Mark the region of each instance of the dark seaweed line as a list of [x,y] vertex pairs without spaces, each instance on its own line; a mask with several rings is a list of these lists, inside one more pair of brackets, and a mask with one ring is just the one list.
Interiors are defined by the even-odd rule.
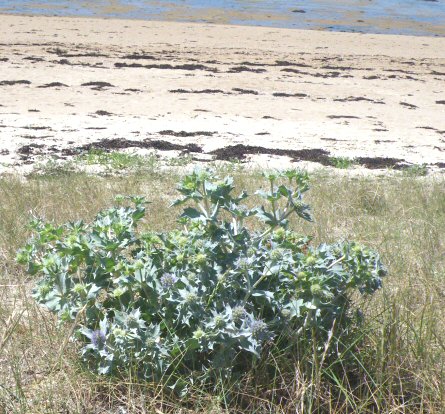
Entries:
[[[315,162],[325,166],[333,166],[333,160],[329,152],[323,149],[308,149],[292,150],[267,148],[259,146],[239,145],[229,146],[212,151],[209,154],[214,156],[215,160],[227,161],[236,160],[244,161],[247,155],[259,155],[257,154],[284,156],[290,157],[294,162],[303,161]],[[203,153],[203,148],[196,144],[188,144],[184,145],[176,144],[167,141],[147,139],[143,141],[139,141],[122,139],[106,139],[78,147],[62,149],[61,150],[53,146],[47,148],[48,152],[53,153],[59,152],[63,156],[73,156],[82,154],[92,150],[102,150],[106,152],[134,147],[139,148],[154,149],[162,151],[169,151],[173,150],[180,151],[184,154],[191,153]],[[401,170],[409,168],[411,164],[402,159],[395,158],[373,157],[359,157],[354,159],[354,163],[369,169],[380,169],[391,168],[397,170]],[[43,154],[44,144],[29,144],[21,147],[17,152],[22,155],[22,160],[27,160],[30,156]],[[199,133],[187,133],[180,131],[178,136],[193,136]],[[445,168],[445,163],[436,163],[435,165],[440,168]],[[174,131],[160,131],[171,133]],[[207,131],[205,135],[210,134]]]

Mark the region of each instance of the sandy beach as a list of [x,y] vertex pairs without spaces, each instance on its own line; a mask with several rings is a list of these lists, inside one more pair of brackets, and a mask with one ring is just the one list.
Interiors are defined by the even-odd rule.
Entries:
[[354,157],[366,168],[391,167],[425,163],[434,169],[445,169],[445,38],[324,32],[320,31],[153,21],[0,15],[0,171],[25,170],[47,155],[64,160],[93,148],[155,151],[163,157],[176,157],[181,154],[190,154],[195,160],[240,159],[274,166],[297,165],[301,161],[327,165],[331,157]]

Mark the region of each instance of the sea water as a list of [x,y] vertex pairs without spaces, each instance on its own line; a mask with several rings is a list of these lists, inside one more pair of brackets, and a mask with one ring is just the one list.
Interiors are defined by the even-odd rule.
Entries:
[[251,25],[290,28],[298,28],[369,33],[445,36],[445,0],[297,0],[293,1],[273,0],[110,0],[38,0],[34,1],[24,0],[0,0],[0,13],[69,16],[87,16],[94,17],[186,21]]

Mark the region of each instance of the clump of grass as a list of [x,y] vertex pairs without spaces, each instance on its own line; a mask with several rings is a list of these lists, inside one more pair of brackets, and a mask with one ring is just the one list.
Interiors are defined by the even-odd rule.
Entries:
[[426,164],[414,164],[402,170],[404,175],[408,177],[423,177],[427,175],[428,173],[428,168]]
[[332,166],[339,169],[348,169],[352,167],[352,166],[356,164],[355,160],[353,158],[345,157],[330,157],[329,160]]
[[61,160],[54,157],[50,157],[42,162],[38,162],[34,165],[32,170],[32,174],[38,174],[48,176],[59,176],[72,173],[76,171],[77,165],[73,160]]
[[[338,360],[343,370],[322,363],[322,379],[315,394],[315,384],[306,377],[295,360],[280,361],[281,355],[274,354],[265,366],[259,366],[239,380],[236,387],[221,383],[211,395],[193,388],[184,402],[151,384],[138,382],[129,372],[126,381],[94,376],[79,364],[75,345],[69,341],[70,329],[59,327],[54,319],[34,303],[29,293],[33,283],[14,263],[15,252],[29,236],[27,224],[33,214],[59,223],[80,219],[90,220],[98,210],[111,205],[116,194],[144,194],[156,207],[146,220],[150,228],[165,231],[176,227],[167,208],[176,195],[174,187],[179,178],[173,171],[155,172],[144,171],[125,176],[103,177],[72,173],[28,177],[4,176],[0,179],[0,412],[8,413],[109,412],[113,413],[180,412],[225,413],[232,412],[279,413],[297,412],[356,413],[442,413],[445,405],[445,266],[445,181],[443,177],[428,176],[421,180],[405,175],[388,177],[354,178],[323,174],[312,177],[312,191],[307,195],[315,216],[315,224],[290,223],[295,230],[313,234],[315,245],[320,241],[331,242],[340,238],[353,239],[377,249],[390,270],[382,291],[370,301],[359,305],[365,315],[360,337],[348,345],[354,352],[359,368],[350,366],[340,353]],[[237,185],[252,192],[260,181],[257,171],[237,171],[233,172]],[[284,367],[279,374],[265,383],[268,364]],[[301,405],[308,395],[313,395],[313,407]]]
[[190,154],[186,154],[178,157],[175,157],[168,159],[167,164],[168,166],[175,167],[179,167],[186,166],[192,163],[193,159],[193,158]]
[[92,165],[98,165],[104,167],[108,170],[136,170],[149,169],[153,170],[157,166],[158,162],[156,154],[151,154],[147,156],[143,156],[138,154],[127,153],[118,151],[112,151],[110,152],[98,149],[93,149],[84,154],[79,155],[75,158],[74,162],[81,164]]
[[99,167],[92,170],[97,174],[110,174],[138,172],[154,172],[159,166],[159,161],[156,153],[152,153],[145,155],[115,151],[107,151],[99,149],[93,149],[87,152],[79,154],[70,159],[50,158],[36,164],[33,169],[31,174],[37,175],[52,176],[56,175],[59,176],[84,171],[92,171],[88,167]]

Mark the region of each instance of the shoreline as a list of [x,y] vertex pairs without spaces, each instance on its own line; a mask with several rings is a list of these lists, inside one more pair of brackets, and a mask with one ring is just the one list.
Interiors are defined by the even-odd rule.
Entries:
[[173,0],[167,3],[150,0],[115,1],[111,2],[87,1],[82,2],[63,0],[35,3],[23,0],[18,1],[13,4],[7,1],[0,0],[0,13],[12,15],[27,15],[69,17],[83,17],[87,18],[98,17],[129,20],[189,22],[238,25],[263,27],[318,30],[334,32],[395,34],[414,36],[445,37],[445,27],[443,23],[445,16],[445,6],[437,1],[425,1],[411,0],[404,2],[402,9],[399,0],[376,0],[371,3],[359,2],[352,4],[345,0],[332,3],[327,0],[304,0],[293,6],[286,2],[263,1],[259,3],[254,0],[233,0],[210,2],[203,0]]
[[46,155],[68,160],[78,150],[96,147],[111,139],[115,149],[156,150],[162,155],[174,157],[185,151],[204,162],[223,156],[233,157],[266,165],[312,161],[323,164],[328,156],[368,159],[391,158],[401,164],[429,164],[432,168],[441,167],[445,158],[445,38],[416,36],[364,34],[245,26],[79,17],[34,17],[3,14],[0,18],[1,43],[0,48],[0,173],[14,169],[25,170]]
[[248,30],[253,29],[289,32],[312,32],[321,34],[355,36],[362,36],[393,37],[411,39],[437,40],[442,44],[445,40],[445,25],[443,26],[443,35],[435,34],[430,35],[424,34],[384,33],[340,30],[333,30],[321,28],[315,28],[281,27],[245,24],[241,23],[226,23],[206,21],[165,20],[159,19],[148,20],[141,18],[126,18],[103,16],[73,15],[61,16],[50,14],[4,13],[0,11],[0,23],[2,18],[6,18],[10,17],[15,18],[57,19],[80,20],[86,20],[122,22],[127,24],[133,22],[146,25],[182,25],[187,26],[191,25],[200,26],[231,27]]

